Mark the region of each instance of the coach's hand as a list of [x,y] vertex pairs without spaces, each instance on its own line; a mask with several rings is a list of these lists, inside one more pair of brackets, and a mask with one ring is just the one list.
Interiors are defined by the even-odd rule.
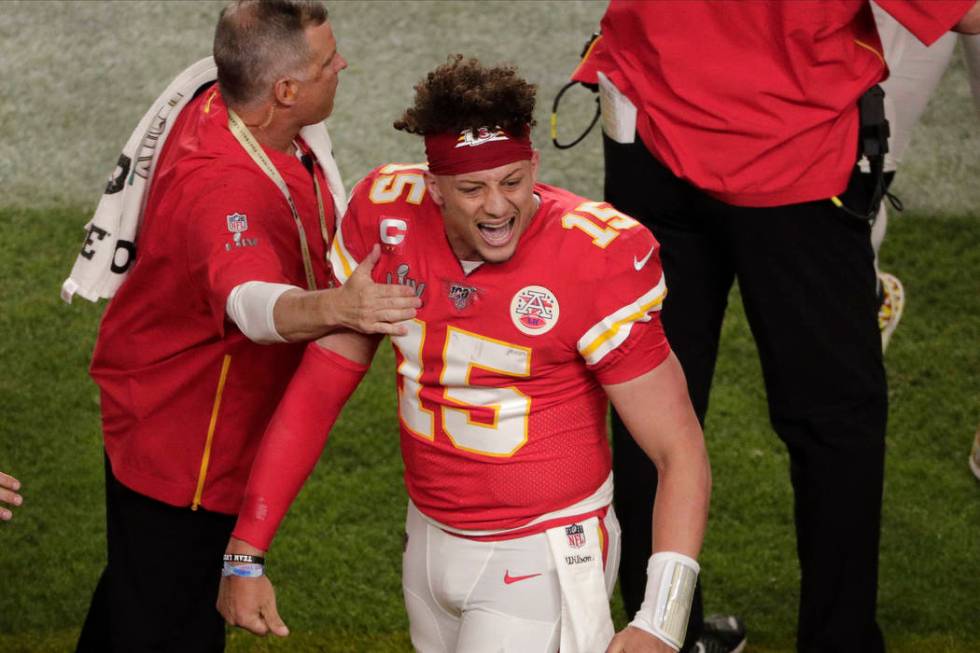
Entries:
[[218,609],[228,624],[239,627],[261,636],[271,633],[281,638],[290,634],[288,628],[277,613],[274,588],[266,576],[255,578],[243,578],[231,576],[221,578],[218,600]]
[[229,625],[240,627],[262,637],[269,633],[281,637],[287,636],[290,631],[277,612],[274,587],[266,576],[255,578],[243,578],[231,576],[221,578],[217,608]]
[[615,636],[608,647],[605,653],[675,653],[675,650],[662,640],[640,629],[628,626]]
[[421,300],[415,295],[415,289],[409,286],[397,284],[379,284],[372,281],[371,274],[380,257],[380,246],[376,243],[370,253],[358,266],[341,288],[340,296],[334,306],[340,324],[359,332],[369,334],[403,335],[407,332],[405,327],[395,324],[415,317],[417,308],[421,307]]
[[[290,632],[280,617],[276,608],[275,591],[267,575],[256,577],[222,576],[219,587],[217,609],[229,625],[241,627],[257,635],[263,636],[270,632],[280,637],[286,637]],[[232,537],[226,552],[261,556],[265,553],[243,541]]]
[[297,288],[288,290],[279,296],[273,308],[273,318],[275,329],[279,336],[289,342],[307,342],[337,331],[351,330],[365,334],[406,335],[406,327],[397,323],[414,318],[422,303],[415,293],[415,289],[407,285],[374,283],[371,276],[372,270],[381,257],[380,246],[375,244],[371,252],[357,267],[341,287],[306,292]]
[[[20,482],[15,478],[7,474],[0,472],[0,503],[5,503],[14,506],[19,506],[23,503],[23,498],[18,492],[21,486]],[[5,521],[9,521],[13,516],[12,510],[0,506],[0,520]]]

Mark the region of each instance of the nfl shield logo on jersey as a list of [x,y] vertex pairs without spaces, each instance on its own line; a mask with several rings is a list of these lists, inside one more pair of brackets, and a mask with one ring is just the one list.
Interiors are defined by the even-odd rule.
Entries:
[[247,215],[239,213],[234,213],[226,216],[228,231],[232,233],[240,233],[248,230]]
[[551,291],[541,286],[527,286],[518,291],[514,296],[511,303],[511,317],[516,328],[525,334],[534,336],[546,333],[554,327],[559,317],[559,307],[557,299]]
[[585,545],[586,539],[583,526],[580,524],[574,524],[565,528],[565,532],[570,546],[574,548],[580,548]]

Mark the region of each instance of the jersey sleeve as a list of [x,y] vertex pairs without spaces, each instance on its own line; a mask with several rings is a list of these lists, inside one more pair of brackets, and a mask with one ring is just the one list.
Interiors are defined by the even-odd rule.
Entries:
[[377,238],[372,238],[373,231],[368,227],[372,217],[372,204],[367,190],[370,186],[375,175],[370,174],[356,185],[352,191],[346,212],[339,220],[330,252],[330,261],[334,276],[341,284],[346,282],[360,261],[366,257]]
[[203,292],[213,318],[218,326],[223,329],[227,298],[234,287],[248,281],[259,281],[275,283],[295,283],[286,274],[272,232],[284,224],[278,214],[284,209],[276,203],[278,196],[263,192],[264,187],[240,183],[216,185],[195,199],[189,209],[186,245],[191,277]]
[[976,0],[876,0],[876,3],[918,38],[924,45],[930,45],[955,26],[974,4]]
[[604,385],[624,382],[637,377],[655,368],[666,358],[670,351],[660,320],[660,309],[667,291],[659,255],[659,244],[645,227],[636,225],[620,235],[599,257],[599,264],[590,268],[590,279],[582,285],[588,288],[587,318],[580,328],[582,333],[577,342],[578,351],[598,380]]

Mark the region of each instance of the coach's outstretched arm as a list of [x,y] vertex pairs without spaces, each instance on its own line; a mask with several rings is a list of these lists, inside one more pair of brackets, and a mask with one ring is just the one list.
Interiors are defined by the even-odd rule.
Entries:
[[252,468],[236,527],[226,550],[217,607],[228,624],[241,627],[259,635],[272,634],[283,637],[290,633],[276,610],[274,587],[264,574],[264,555],[282,519],[318,460],[337,416],[368,368],[379,338],[348,332],[334,333],[308,346],[303,359],[265,433]]
[[[14,506],[19,506],[23,503],[23,498],[18,492],[21,487],[20,482],[15,478],[7,474],[0,472],[0,504],[5,503]],[[14,516],[10,509],[0,506],[0,520],[5,521],[9,521]]]
[[695,583],[699,569],[696,559],[700,550],[707,520],[711,482],[709,465],[701,428],[691,405],[684,375],[676,356],[672,353],[660,365],[646,374],[624,383],[604,386],[607,395],[635,440],[657,466],[660,477],[653,513],[653,554],[649,562],[647,587],[643,605],[630,625],[615,636],[606,653],[647,653],[677,651],[683,642]]
[[380,256],[380,247],[377,244],[341,287],[321,290],[309,291],[290,285],[251,281],[236,286],[229,294],[226,304],[226,314],[250,340],[260,343],[297,342],[313,340],[342,329],[348,329],[367,334],[404,335],[404,328],[396,323],[415,317],[415,310],[422,305],[413,289],[403,285],[375,283],[371,277],[372,270]]

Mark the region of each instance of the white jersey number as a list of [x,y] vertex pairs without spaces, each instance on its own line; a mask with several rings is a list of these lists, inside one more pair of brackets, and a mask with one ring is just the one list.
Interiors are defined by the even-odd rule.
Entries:
[[421,438],[434,440],[436,412],[440,415],[443,430],[457,449],[494,457],[510,457],[527,442],[531,398],[513,386],[504,387],[473,385],[469,381],[474,368],[508,376],[525,377],[530,376],[531,352],[529,348],[501,341],[453,327],[448,327],[443,347],[439,384],[443,401],[434,410],[424,407],[421,399],[422,351],[426,336],[426,324],[418,319],[406,323],[408,334],[392,338],[404,359],[397,369],[404,382],[399,395],[399,415],[405,427]]
[[577,228],[589,235],[592,239],[593,244],[601,248],[605,248],[618,236],[620,232],[634,227],[639,224],[636,220],[618,211],[606,203],[588,201],[580,205],[572,212],[562,216],[562,226],[567,229]]
[[417,171],[421,164],[390,164],[379,170],[380,174],[374,181],[369,192],[369,198],[373,204],[383,204],[395,202],[407,191],[406,201],[411,204],[417,205],[421,203],[425,192],[424,176]]

